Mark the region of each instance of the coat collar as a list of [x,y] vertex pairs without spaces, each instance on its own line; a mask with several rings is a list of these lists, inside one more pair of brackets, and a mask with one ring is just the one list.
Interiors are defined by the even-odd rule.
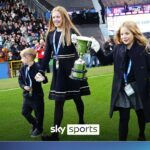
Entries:
[[[35,64],[36,65],[35,61],[31,67],[30,65],[30,71],[33,67],[34,69]],[[29,67],[27,66],[29,65],[25,65],[25,68]]]
[[143,54],[145,47],[141,45],[140,45],[136,42],[134,42],[130,50],[129,49],[129,53],[128,53],[131,58],[133,58],[137,57],[141,55],[142,52]]
[[[141,45],[140,45],[135,41],[129,51],[129,55],[134,55],[135,56],[139,54],[144,51],[144,49],[145,47]],[[125,54],[127,50],[127,46],[124,44],[120,44],[120,49],[122,54]]]

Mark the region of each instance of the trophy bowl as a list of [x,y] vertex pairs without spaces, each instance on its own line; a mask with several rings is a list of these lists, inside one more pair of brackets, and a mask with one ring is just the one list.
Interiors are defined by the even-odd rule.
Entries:
[[74,68],[73,66],[72,71],[70,77],[71,79],[80,80],[85,80],[87,79],[86,74],[87,73],[85,61],[83,60],[83,56],[86,52],[87,54],[88,49],[90,48],[91,42],[92,41],[91,38],[83,36],[78,36],[77,39],[77,43],[76,48],[79,55],[79,59],[76,60],[74,64]]

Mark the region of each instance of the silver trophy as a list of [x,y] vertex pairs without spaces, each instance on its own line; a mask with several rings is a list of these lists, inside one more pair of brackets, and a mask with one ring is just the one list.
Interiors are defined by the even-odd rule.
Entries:
[[92,39],[88,37],[82,36],[78,36],[77,39],[77,44],[76,48],[79,55],[79,59],[76,60],[74,64],[74,68],[73,66],[72,71],[70,77],[71,79],[80,80],[85,80],[87,79],[86,75],[87,71],[85,61],[83,60],[83,56],[89,49],[91,45],[92,41]]

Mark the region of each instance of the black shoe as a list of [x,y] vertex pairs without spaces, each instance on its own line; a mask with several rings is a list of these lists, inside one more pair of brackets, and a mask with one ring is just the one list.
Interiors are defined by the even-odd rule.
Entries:
[[31,137],[35,138],[33,137],[38,137],[42,135],[42,131],[41,131],[36,128],[31,134]]
[[59,141],[59,137],[55,135],[52,135],[48,136],[50,135],[46,135],[41,137],[42,141]]
[[146,138],[144,134],[143,136],[139,136],[137,140],[140,141],[146,141]]
[[30,130],[30,134],[32,134],[32,133],[36,128],[37,127],[33,126],[32,127]]

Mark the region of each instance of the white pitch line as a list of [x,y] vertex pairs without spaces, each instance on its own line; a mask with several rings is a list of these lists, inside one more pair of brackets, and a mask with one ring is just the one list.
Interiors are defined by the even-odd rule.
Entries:
[[105,74],[105,75],[93,76],[87,77],[90,78],[94,78],[98,77],[109,76],[114,75],[112,74]]
[[10,88],[12,89],[8,89],[0,90],[0,92],[2,92],[11,91],[19,89],[20,88]]
[[[16,90],[21,89],[19,87],[17,88],[5,89],[0,90],[0,92],[4,92]],[[93,78],[106,76],[111,76],[113,74],[108,74],[104,75],[94,76],[87,77],[89,78]]]

